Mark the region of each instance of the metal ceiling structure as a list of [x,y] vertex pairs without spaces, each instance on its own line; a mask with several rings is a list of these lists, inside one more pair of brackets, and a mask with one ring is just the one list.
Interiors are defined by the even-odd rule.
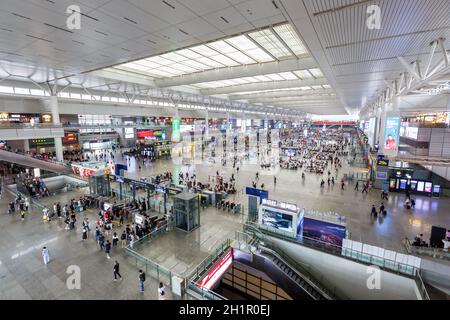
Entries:
[[[87,98],[97,102],[96,97],[143,105],[153,105],[153,101],[159,101],[169,107],[173,104],[197,107],[231,109],[251,112],[291,114],[299,116],[308,114],[329,115],[358,114],[362,117],[370,117],[394,97],[401,97],[399,109],[403,112],[416,112],[422,105],[433,106],[433,110],[449,110],[450,106],[436,96],[446,96],[449,78],[448,61],[450,26],[450,2],[446,0],[156,0],[78,0],[82,15],[80,29],[71,30],[66,27],[67,7],[73,4],[71,0],[3,0],[0,10],[0,88],[0,93],[11,94],[45,96],[49,88],[56,88],[66,99]],[[368,6],[379,6],[381,20],[379,29],[367,28]]]

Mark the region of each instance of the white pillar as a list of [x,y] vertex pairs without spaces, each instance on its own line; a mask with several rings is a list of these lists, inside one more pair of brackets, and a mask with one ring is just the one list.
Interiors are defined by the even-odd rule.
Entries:
[[[58,125],[60,125],[59,107],[58,100],[57,96],[50,96],[50,107],[52,114],[53,124]],[[56,157],[57,161],[64,161],[63,157],[62,138],[60,137],[54,137]]]
[[209,112],[207,108],[205,111],[205,139],[208,139],[209,135]]
[[24,141],[24,152],[26,153],[30,151],[30,148],[29,141],[30,140],[26,139]]

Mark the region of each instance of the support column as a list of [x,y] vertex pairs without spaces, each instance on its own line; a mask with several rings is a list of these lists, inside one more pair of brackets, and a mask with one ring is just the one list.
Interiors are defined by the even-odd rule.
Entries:
[[[52,114],[53,125],[60,125],[59,107],[57,95],[53,95],[51,96],[50,97],[50,107]],[[63,157],[62,138],[60,137],[54,137],[56,157],[57,161],[64,161]]]
[[205,111],[205,140],[208,140],[209,136],[209,112],[207,108]]
[[24,142],[24,152],[27,153],[30,151],[29,139],[25,139]]
[[228,136],[231,130],[230,121],[230,112],[227,112],[227,128],[226,133],[227,131],[227,136]]
[[179,142],[180,140],[180,120],[178,107],[176,105],[175,109],[175,113],[173,117],[172,118],[172,141],[175,142]]

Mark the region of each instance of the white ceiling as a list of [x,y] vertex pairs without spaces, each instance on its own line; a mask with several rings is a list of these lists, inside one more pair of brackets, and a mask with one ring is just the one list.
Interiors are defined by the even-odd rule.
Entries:
[[[200,94],[223,95],[237,100],[239,93],[250,91],[247,101],[295,108],[313,114],[342,114],[358,110],[375,98],[378,92],[386,88],[385,80],[394,80],[404,70],[396,57],[403,56],[409,62],[419,59],[425,61],[428,55],[430,42],[441,37],[450,38],[450,0],[208,0],[77,0],[82,12],[81,29],[70,31],[65,27],[67,6],[75,4],[70,0],[2,0],[0,8],[0,60],[1,64],[0,77],[11,74],[20,76],[17,80],[29,77],[38,83],[68,77],[73,83],[80,83],[89,88],[105,89],[105,85],[127,82],[134,83],[132,78],[123,79],[90,72],[127,62],[158,55],[273,26],[288,21],[298,34],[325,77],[319,85],[327,84],[308,95],[302,90],[291,90],[293,96],[271,94],[271,100],[258,99],[258,92],[281,88],[297,88],[303,86],[299,83],[286,84],[275,80],[261,85],[237,83],[239,78],[224,78],[227,89],[212,86],[223,86],[221,81],[208,83],[198,86],[171,87],[171,89],[195,91]],[[381,7],[382,25],[381,30],[370,30],[366,27],[367,5],[377,4]],[[318,92],[328,88],[336,93],[335,99],[317,99]],[[259,75],[276,74],[267,72],[262,67]],[[444,46],[449,48],[448,40]]]

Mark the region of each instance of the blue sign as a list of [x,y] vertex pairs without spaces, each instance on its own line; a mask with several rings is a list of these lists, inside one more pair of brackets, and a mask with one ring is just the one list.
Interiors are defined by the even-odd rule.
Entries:
[[116,181],[122,183],[124,183],[124,177],[117,175],[116,176]]
[[263,190],[249,187],[246,187],[246,194],[249,195],[257,197],[261,198],[260,199],[260,204],[262,203],[263,199],[267,199],[268,197],[268,191]]
[[127,171],[127,165],[121,164],[116,164],[115,167],[115,175],[118,176],[120,175],[120,171],[122,170]]

